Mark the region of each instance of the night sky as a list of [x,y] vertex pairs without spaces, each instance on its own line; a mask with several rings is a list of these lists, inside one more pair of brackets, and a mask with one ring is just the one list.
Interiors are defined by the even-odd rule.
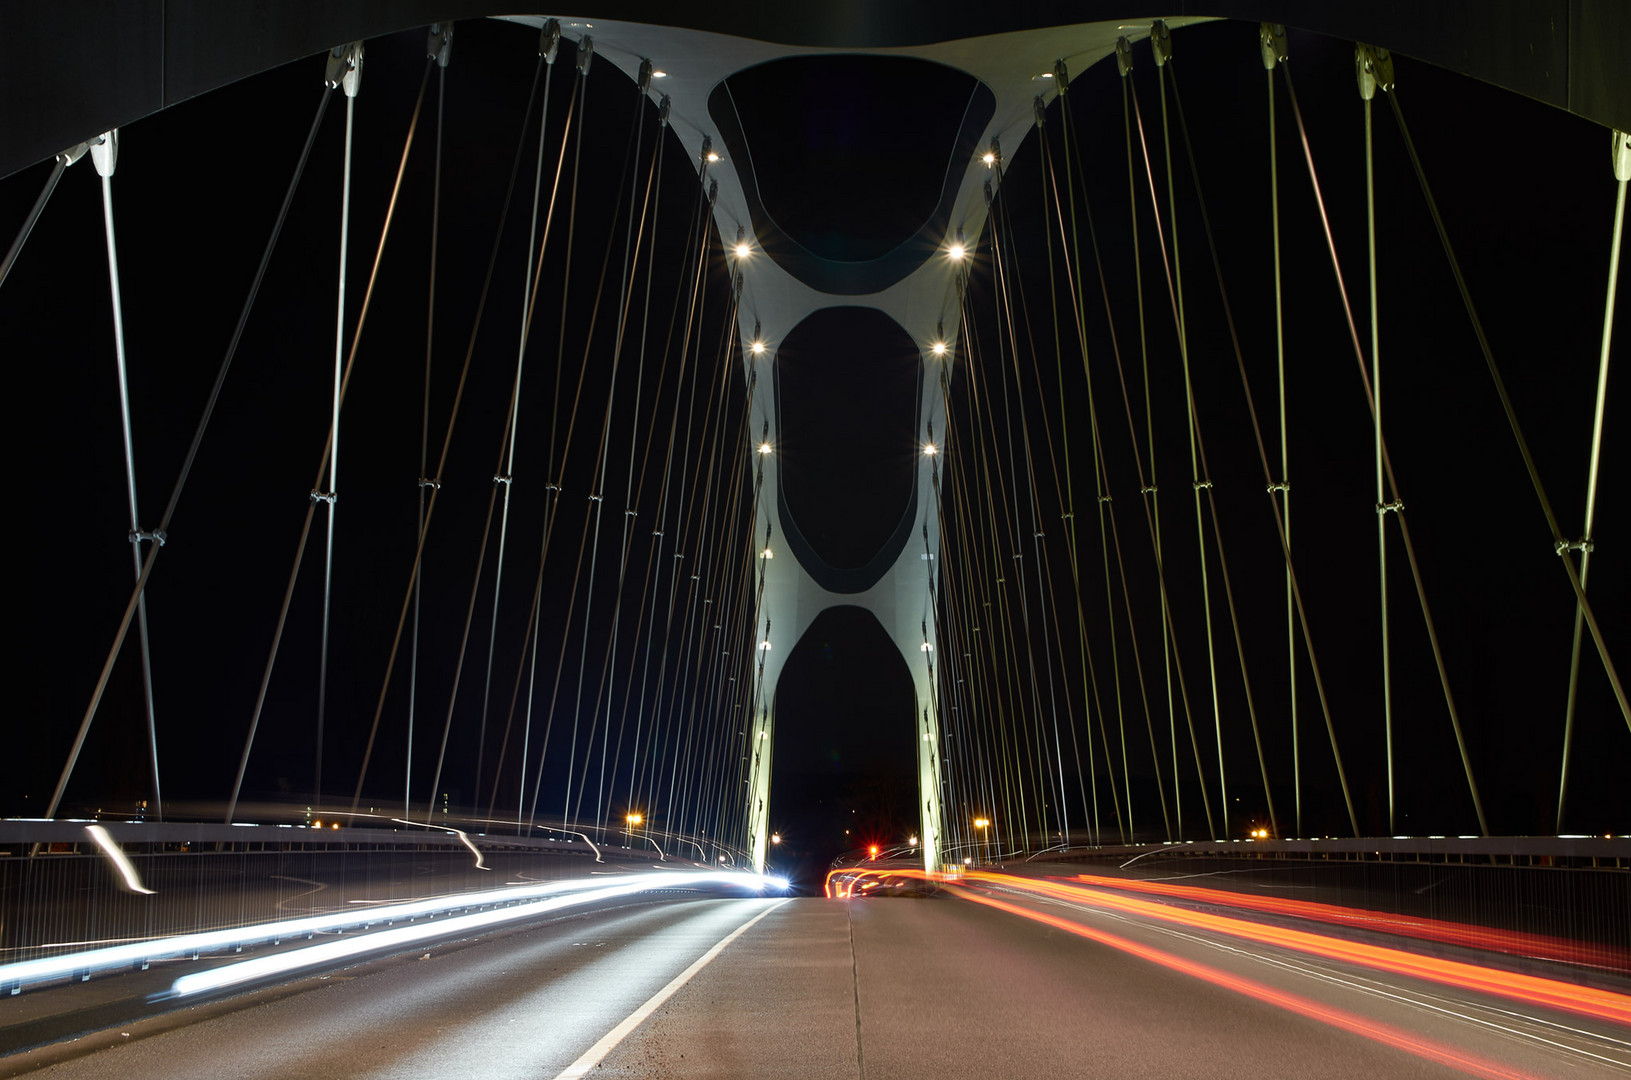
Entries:
[[[529,345],[481,785],[475,780],[497,523],[481,579],[442,784],[452,804],[514,806],[519,779],[500,735],[519,667],[548,496],[542,486],[575,431],[544,580],[539,695],[562,673],[541,814],[567,803],[565,750],[583,640],[606,643],[621,609],[608,698],[592,713],[604,644],[589,646],[584,698],[573,785],[599,767],[605,728],[633,730],[644,641],[633,630],[660,514],[669,424],[677,418],[674,499],[711,509],[685,542],[721,608],[741,599],[750,489],[739,352],[724,342],[728,273],[712,228],[701,323],[687,328],[689,223],[698,201],[694,166],[671,138],[664,163],[645,365],[625,344],[610,427],[599,546],[579,547],[608,394],[628,192],[650,169],[656,112],[609,63],[591,72],[569,271],[569,156]],[[1375,109],[1384,405],[1390,449],[1493,832],[1552,831],[1573,602],[1386,104]],[[218,805],[229,794],[328,425],[344,100],[334,98],[148,594],[166,800]],[[88,159],[69,169],[0,295],[12,395],[14,675],[0,813],[42,813],[132,585],[99,181]],[[1565,535],[1581,530],[1614,187],[1601,127],[1491,87],[1396,57],[1403,108]],[[142,526],[157,523],[320,96],[320,56],[257,76],[127,127],[114,182]],[[1278,99],[1294,548],[1322,670],[1363,829],[1385,831],[1371,426],[1284,89]],[[324,790],[351,795],[413,558],[420,455],[437,77],[433,72],[343,419]],[[1086,739],[1060,489],[1068,441],[1087,624],[1104,695],[1109,645],[1082,361],[1069,332],[1055,354],[1038,139],[1009,150],[999,202],[1024,299],[1019,372],[999,331],[989,231],[976,252],[944,490],[1018,500],[1029,540],[1024,456],[996,458],[1009,487],[993,487],[974,453],[1029,434],[1053,593],[1031,597],[1032,636],[1064,634],[1050,700]],[[911,680],[870,618],[840,608],[821,617],[790,657],[780,690],[772,823],[812,866],[854,836],[894,843],[913,830]],[[1176,187],[1192,375],[1282,830],[1291,807],[1283,570],[1187,165],[1175,125]],[[413,786],[425,798],[449,701],[517,353],[537,124],[535,111],[426,554]],[[459,24],[448,79],[430,413],[431,469],[445,433],[537,60],[535,33],[506,23]],[[1259,417],[1278,462],[1264,79],[1254,25],[1212,24],[1177,31],[1175,68]],[[898,341],[872,334],[819,377],[783,368],[799,412],[785,415],[789,498],[801,527],[837,566],[864,563],[872,527],[899,518],[900,485],[866,469],[867,446],[916,440],[908,419],[874,407],[913,375]],[[1181,375],[1141,170],[1139,226],[1168,583],[1209,784],[1216,781]],[[1401,832],[1473,832],[1472,812],[1396,529],[1389,553]],[[1362,121],[1349,44],[1292,32],[1292,70],[1367,352]],[[1120,86],[1112,62],[1074,75],[1071,97],[1085,180],[1135,418],[1143,411]],[[245,784],[245,799],[303,805],[313,783],[323,511],[319,511]],[[425,60],[422,30],[369,42],[356,123],[347,339],[361,300]],[[762,180],[803,217],[782,226],[839,242],[831,171],[788,168],[812,152],[798,118],[817,109],[822,139],[851,148],[851,181],[904,114],[792,88],[778,102],[794,120],[749,131]],[[1081,220],[1089,361],[1148,683],[1161,681],[1154,574],[1085,215]],[[148,794],[139,672],[132,631],[63,808],[127,813]],[[1631,830],[1623,779],[1631,740],[1587,640],[1566,831]],[[1624,378],[1610,382],[1590,589],[1616,661],[1628,664],[1626,391]],[[1233,833],[1266,810],[1214,560],[1214,626]],[[1346,832],[1320,713],[1304,667],[1299,690],[1306,834]],[[668,672],[670,715],[700,717],[722,766],[696,774],[715,802],[733,778],[732,724],[707,718],[721,691]],[[364,795],[401,802],[407,683],[397,671]],[[676,764],[667,743],[616,745],[602,803],[615,816],[640,797],[629,776]],[[1139,832],[1159,832],[1148,741],[1124,671]],[[1147,44],[1135,45],[1135,77],[1165,214],[1159,95]],[[0,180],[7,243],[50,170],[46,162]],[[967,99],[928,100],[908,71],[894,85],[925,139]],[[544,167],[553,169],[572,85],[572,45],[554,67]],[[833,354],[833,332],[814,325],[790,335],[782,362]],[[634,510],[623,606],[614,603],[630,460]],[[1011,559],[1008,538],[954,519],[948,533]],[[1183,762],[1186,834],[1202,835],[1193,762]],[[901,195],[856,210],[898,217],[925,202]],[[638,161],[624,172],[637,107],[646,113]],[[1082,783],[1067,761],[1066,793],[1078,828]],[[1063,117],[1052,105],[1047,136],[1060,161]],[[1154,704],[1159,748],[1167,740],[1165,700]],[[571,590],[598,554],[594,589]],[[671,655],[691,649],[675,617]],[[1073,319],[1060,281],[1058,326]]]

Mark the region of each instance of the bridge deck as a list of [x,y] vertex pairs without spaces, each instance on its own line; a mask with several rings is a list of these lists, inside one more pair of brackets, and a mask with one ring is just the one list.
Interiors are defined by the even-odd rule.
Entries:
[[[149,1015],[64,1045],[0,1060],[0,1076],[54,1064],[53,1076],[167,1075],[172,1077],[479,1076],[771,1077],[1064,1075],[1114,1077],[1603,1076],[1631,1074],[1631,1041],[1626,1023],[1459,988],[1146,917],[984,889],[974,895],[1013,906],[1009,911],[944,895],[931,898],[701,900],[624,906],[370,963],[196,1008]],[[1578,992],[1631,1006],[1622,977],[1577,982]],[[1471,952],[1432,946],[1437,959],[1476,959]],[[696,962],[746,925],[705,967]],[[133,975],[132,1002],[153,988]],[[82,993],[97,982],[43,993]],[[105,1019],[109,979],[98,992]]]

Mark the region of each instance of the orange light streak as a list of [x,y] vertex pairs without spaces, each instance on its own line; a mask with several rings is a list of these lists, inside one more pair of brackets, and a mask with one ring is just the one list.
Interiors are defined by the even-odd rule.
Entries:
[[1402,950],[1351,941],[1204,912],[1197,912],[1066,882],[1025,879],[986,871],[969,872],[970,880],[1151,918],[1428,981],[1631,1026],[1631,996],[1527,974],[1494,970],[1467,963],[1418,955]]
[[1403,936],[1620,971],[1631,971],[1631,954],[1611,946],[1572,942],[1547,936],[1475,926],[1450,921],[1385,913],[1303,900],[1248,895],[1210,888],[1082,874],[1072,879],[1090,885],[1125,891],[1134,891],[1289,916],[1328,923],[1372,929]]
[[[1531,1075],[1453,1048],[1423,1039],[1396,1028],[1258,982],[1213,968],[1070,920],[948,885],[947,890],[960,898],[1011,913],[1095,941],[1162,966],[1432,1061],[1489,1080],[1531,1080]],[[982,875],[1003,880],[1004,885],[1016,883],[999,875]]]

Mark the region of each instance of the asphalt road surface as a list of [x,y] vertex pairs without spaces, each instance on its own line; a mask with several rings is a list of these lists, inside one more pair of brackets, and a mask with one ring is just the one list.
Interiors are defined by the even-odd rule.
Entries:
[[0,1061],[0,1073],[74,1078],[592,1077],[1162,1077],[1631,1077],[1631,1025],[1470,991],[1122,912],[986,888],[930,898],[808,899],[679,899],[623,906],[358,965],[281,986],[172,1011]]

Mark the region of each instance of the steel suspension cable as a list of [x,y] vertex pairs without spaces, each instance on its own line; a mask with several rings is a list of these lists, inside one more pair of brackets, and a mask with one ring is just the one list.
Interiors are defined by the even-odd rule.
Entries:
[[[419,535],[404,597],[393,635],[391,647],[352,802],[353,812],[359,803],[386,698],[399,653],[403,633],[412,601],[414,580],[418,577],[445,475],[446,465],[468,382],[469,373],[484,317],[522,158],[533,107],[545,61],[540,57],[534,75],[500,214],[474,316],[472,328],[443,439],[436,471],[432,476],[424,526]],[[433,805],[440,778],[440,765],[431,789],[429,804]]]
[[[1449,685],[1448,675],[1438,637],[1426,595],[1425,587],[1399,491],[1399,487],[1385,439],[1380,444],[1382,466],[1388,487],[1393,493],[1401,540],[1404,546],[1429,640],[1433,653],[1452,726],[1455,732],[1472,800],[1479,818],[1481,830],[1487,835],[1488,829],[1461,729],[1459,717]],[[1320,215],[1334,274],[1343,303],[1344,310],[1367,404],[1374,417],[1377,405],[1370,379],[1365,367],[1364,355],[1342,274],[1318,182],[1310,144],[1290,74],[1290,68],[1287,64],[1285,79],[1297,124],[1305,159]],[[1513,424],[1526,460],[1532,466],[1532,460],[1528,458],[1526,445],[1516,427],[1515,417],[1509,410],[1508,417]],[[1510,406],[1493,365],[1493,358],[1485,351],[1504,403]],[[1549,511],[1549,504],[1544,502],[1544,494],[1538,486],[1538,475],[1531,472],[1543,501],[1543,507]],[[1573,572],[1572,563],[1565,555],[1564,560],[1572,578]],[[1555,528],[1555,518],[1549,518],[1554,527],[1554,535],[1560,537]],[[1463,288],[1463,297],[1470,304],[1470,299]],[[1631,723],[1631,711],[1627,711],[1628,723]],[[1484,340],[1479,327],[1480,341]],[[1475,327],[1479,324],[1474,316]]]
[[[997,268],[1009,334],[1010,352],[1016,388],[1022,383],[1019,367],[1020,345],[1014,321],[1014,294],[1018,294],[1023,308],[1024,293],[1013,258],[1004,255],[1012,245],[1012,234],[1008,227],[1005,202],[992,202],[993,261]],[[1031,698],[1040,705],[1029,608],[1029,600],[1020,537],[1019,485],[1014,476],[1013,426],[1009,414],[1009,381],[1003,376],[1004,426],[1007,439],[1013,518],[1011,523],[1014,558],[1019,575],[1020,618],[1025,630],[1026,658]],[[1020,431],[1027,483],[1027,503],[1031,512],[1031,530],[1034,548],[1039,548],[1034,466],[1031,458],[1029,426],[1023,398],[1019,398],[1018,405]],[[1054,728],[1060,812],[1065,810],[1062,757],[1057,731],[1057,713],[1055,709]],[[1039,731],[1034,748],[1037,773],[1045,773],[1044,749],[1045,737]],[[1043,834],[1047,834],[1046,801],[1038,794],[1038,812]],[[1027,308],[1020,320],[1031,334]],[[1049,691],[1051,702],[1053,687],[1050,674]],[[995,242],[998,235],[1005,236],[1001,244]],[[1034,340],[1030,351],[1034,358]],[[1045,607],[1042,618],[1046,626]]]
[[[325,740],[326,695],[331,617],[334,546],[336,528],[342,368],[345,354],[345,326],[351,175],[355,99],[359,88],[363,48],[358,44],[346,48],[343,56],[337,49],[330,63],[330,78],[334,77],[334,62],[336,58],[346,66],[341,81],[346,97],[346,118],[344,134],[336,323],[329,440],[328,488],[325,492],[320,485],[311,492],[311,499],[327,503],[326,538],[323,569],[323,599],[320,638],[313,794],[313,807],[321,809],[323,751]],[[422,80],[420,100],[422,104],[425,80]]]
[[[295,193],[297,189],[329,100],[329,88],[325,87],[268,240],[193,437],[155,534],[166,534],[223,387]],[[155,544],[148,553],[99,678],[66,765],[45,815],[53,818],[106,686],[111,670],[125,639],[163,545]]]
[[[1160,48],[1156,48],[1156,63],[1161,111],[1168,197],[1169,229],[1171,236],[1171,261],[1168,265],[1166,240],[1161,234],[1158,207],[1155,216],[1169,292],[1172,298],[1179,353],[1184,380],[1196,526],[1197,550],[1200,566],[1210,685],[1221,753],[1221,719],[1218,709],[1209,580],[1200,495],[1204,485],[1210,491],[1211,479],[1202,474],[1198,463],[1196,443],[1198,423],[1189,363],[1186,308],[1183,291],[1177,212],[1164,74],[1170,61],[1170,37],[1163,22],[1157,22],[1151,38],[1152,47],[1166,41],[1165,60]],[[1180,667],[1180,684],[1184,699],[1186,717],[1209,831],[1215,837],[1219,835],[1214,825],[1209,796],[1200,757],[1197,735]],[[1174,785],[1180,833],[1182,829],[1181,803],[1177,745],[1174,740]],[[1137,116],[1137,97],[1133,89],[1133,102]],[[1156,206],[1156,196],[1152,186],[1152,206]],[[1142,125],[1139,133],[1143,144]]]
[[[1336,745],[1336,729],[1331,722],[1328,705],[1324,699],[1323,680],[1320,681],[1316,670],[1316,682],[1321,690],[1321,707],[1326,715],[1326,729],[1331,737],[1331,753],[1336,761],[1337,777],[1341,781],[1342,791],[1349,815],[1349,821],[1354,829],[1354,834],[1359,836],[1359,818],[1354,811],[1354,805],[1347,786],[1347,775],[1346,768],[1342,767],[1342,760]],[[1253,405],[1253,430],[1258,438],[1259,452],[1264,470],[1264,480],[1272,482],[1266,453],[1262,448],[1262,437],[1256,422],[1256,410]],[[1284,526],[1279,521],[1280,513],[1279,504],[1275,504],[1274,510],[1277,527],[1284,548]],[[1168,282],[1169,298],[1176,309],[1176,297],[1171,296],[1171,282]],[[1236,360],[1240,363],[1244,378],[1244,362],[1236,350]],[[1303,629],[1307,634],[1306,625],[1306,613],[1303,611]],[[1153,199],[1153,188],[1155,180],[1151,174],[1151,199]],[[1136,94],[1134,100],[1134,110],[1137,114],[1138,104]],[[1298,598],[1298,610],[1302,611],[1302,599]],[[1286,551],[1285,558],[1290,562],[1290,551]],[[1148,152],[1144,159],[1148,169]],[[1310,657],[1314,655],[1310,643]],[[1140,124],[1140,135],[1142,135],[1142,124]]]
[[[269,687],[315,514],[316,500],[311,499],[308,504],[260,686],[251,718],[227,816],[229,822],[238,798]],[[342,404],[352,376],[363,330],[366,324],[386,244],[389,237],[407,161],[414,141],[432,62],[427,61],[400,160],[368,283],[358,317],[340,386]],[[332,430],[327,435],[311,490],[320,491],[328,473]]]
[[[680,409],[670,412],[670,423],[658,492],[658,506],[653,537],[656,541],[648,557],[648,580],[642,595],[650,597],[650,620],[645,622],[646,634],[640,662],[641,674],[636,721],[637,730],[645,726],[647,689],[651,668],[650,659],[664,572],[677,572],[673,558],[664,559],[668,527],[668,505],[673,459]],[[703,232],[706,227],[706,198],[694,199],[686,231],[686,242],[683,263],[695,269],[694,282],[687,297],[687,284],[693,280],[691,272],[683,275],[676,294],[662,351],[665,376],[669,359],[673,352],[673,338],[681,301],[686,300],[686,333],[701,280],[702,262],[692,258],[693,247],[700,252],[704,246]],[[630,773],[629,800],[636,800],[643,789],[646,795],[640,802],[648,808],[654,806],[652,786],[647,780],[646,764],[652,760],[659,728],[659,713],[654,709],[644,751],[638,754]],[[675,390],[677,396],[685,385],[685,374],[688,369],[689,349],[680,348]],[[655,439],[657,413],[654,408],[646,453],[642,461],[642,488],[651,446]],[[666,618],[671,627],[673,584],[671,579]],[[695,383],[691,383],[690,407],[694,406]]]
[[[428,447],[432,365],[433,358],[443,150],[446,60],[447,41],[435,54],[438,61],[437,133],[433,169],[433,186],[426,326],[426,349],[421,416],[421,449],[417,484],[417,511],[416,538],[423,532],[426,503],[425,492],[430,483],[428,476]],[[422,568],[414,577],[413,620],[410,650],[409,698],[404,746],[405,751],[403,817],[411,818],[413,740],[417,701],[420,617],[421,619]]]
[[[1623,716],[1631,729],[1631,706],[1616,668],[1610,656],[1593,608],[1586,596],[1581,574],[1576,569],[1571,555],[1580,545],[1565,539],[1539,473],[1472,298],[1426,178],[1395,92],[1391,91],[1388,96],[1431,215],[1506,417],[1543,514],[1552,533],[1557,552],[1576,596],[1578,609],[1591,633]],[[1623,207],[1623,180],[1619,198]]]
[[[1101,843],[1097,773],[1092,750],[1092,720],[1098,714],[1102,730],[1102,712],[1096,675],[1088,647],[1075,526],[1073,481],[1064,378],[1064,358],[1059,329],[1058,290],[1054,269],[1051,229],[1043,229],[1048,264],[1050,309],[1054,346],[1060,428],[1064,463],[1064,481],[1060,499],[1061,518],[1066,528],[1066,547],[1071,575],[1072,596],[1076,613],[1077,638],[1082,669],[1085,719],[1088,748],[1089,784],[1092,797],[1091,818],[1094,844]],[[1038,134],[1042,156],[1042,204],[1045,219],[1050,195],[1054,197],[1055,213],[1063,214],[1058,202],[1058,180],[1045,126],[1039,125]],[[1072,191],[1069,173],[1069,130],[1068,77],[1063,60],[1055,68],[1066,160],[1066,191]],[[1113,769],[1108,775],[1119,821],[1119,799],[1114,798]],[[1060,651],[1063,656],[1062,629],[1056,621]],[[1073,253],[1068,248],[1063,253],[1067,264]],[[1080,776],[1080,752],[1077,748],[1077,767]],[[1071,731],[1075,747],[1075,730],[1072,716]],[[1070,210],[1074,219],[1074,201]]]
[[[1092,685],[1113,804],[1122,843],[1127,842],[1132,828],[1132,804],[1114,613],[1108,562],[1109,543],[1105,528],[1106,508],[1097,413],[1087,347],[1084,300],[1072,170],[1074,119],[1068,93],[1060,94],[1067,200],[1061,198],[1057,180],[1057,170],[1049,156],[1044,156],[1065,258],[1063,263],[1088,393],[1095,490],[1105,575],[1105,594],[1119,732],[1128,815],[1124,823],[1115,784],[1115,773],[1109,740],[1104,727],[1104,714],[1089,646],[1080,574],[1077,569],[1077,544],[1073,506],[1069,516],[1068,536],[1071,550],[1079,638]],[[1063,368],[1059,373],[1062,430],[1066,432],[1066,463],[1069,477],[1068,428],[1064,419]],[[1136,229],[1134,233],[1135,278],[1139,291],[1141,336],[1143,327],[1141,273],[1138,267]],[[1070,223],[1068,238],[1065,230],[1064,207],[1068,203]],[[1056,80],[1065,77],[1063,61],[1056,64]],[[1131,181],[1131,161],[1129,141],[1129,176]],[[1045,155],[1048,147],[1043,141]]]
[[[1266,71],[1271,192],[1271,222],[1279,415],[1280,468],[1279,479],[1268,483],[1270,496],[1279,495],[1283,514],[1284,541],[1289,552],[1291,541],[1291,523],[1284,328],[1280,232],[1280,211],[1277,156],[1277,133],[1274,72],[1286,54],[1284,26],[1264,23],[1260,29],[1260,44]],[[1289,564],[1286,569],[1286,602],[1288,657],[1288,686],[1294,791],[1295,835],[1302,836],[1302,811],[1297,681],[1297,634],[1291,572]]]
[[[90,149],[100,180],[111,298],[127,492],[131,523],[129,534],[135,579],[140,581],[142,564],[140,543],[163,544],[164,534],[145,533],[140,527],[135,473],[127,362],[111,181],[117,163],[118,131],[112,130],[103,135]],[[163,807],[157,742],[150,639],[144,592],[138,599],[137,616],[150,772],[157,820],[163,821]]]
[[[661,186],[655,186],[662,174],[668,119],[669,100],[665,94],[658,107],[659,128],[647,197],[651,206],[651,232],[637,356],[635,400],[630,428],[628,469],[626,474],[624,527],[618,584],[619,597],[623,591],[633,539],[630,533],[644,489],[645,473],[643,459],[638,490],[635,485],[635,462],[647,353],[652,289],[656,274],[656,249],[661,201]],[[627,696],[633,669],[631,661],[630,678],[626,686],[619,720],[617,745],[612,755],[614,764],[613,785],[616,781],[616,763],[620,761],[627,716]],[[613,623],[612,643],[608,658],[615,661],[622,611],[621,599]],[[657,417],[656,394],[654,390],[651,424],[647,428],[647,453]],[[640,609],[635,621],[637,628],[646,608],[644,582],[640,592]],[[645,575],[648,581],[652,563],[649,549]],[[637,727],[633,745],[638,746],[639,731]],[[656,387],[661,391],[661,369]],[[608,698],[608,710],[613,706]]]
[[[1217,508],[1215,491],[1208,480],[1205,484],[1208,511],[1234,639],[1251,728],[1273,834],[1280,835],[1251,682],[1239,620]],[[1163,70],[1171,69],[1172,95],[1177,113],[1186,156],[1200,206],[1204,230],[1211,245],[1210,223],[1200,192],[1198,165],[1191,142],[1177,82],[1176,68],[1169,59]],[[1210,477],[1210,470],[1204,444],[1204,435],[1191,388],[1189,393],[1193,443],[1198,450],[1202,474]],[[1220,776],[1223,769],[1221,726],[1218,731]],[[1224,827],[1227,836],[1227,814],[1225,808]],[[1222,793],[1227,803],[1227,789],[1224,785]],[[1199,509],[1199,488],[1196,502]],[[1214,696],[1216,691],[1214,668]],[[1204,564],[1204,538],[1202,550]]]
[[[1150,391],[1148,338],[1142,278],[1142,261],[1137,224],[1137,204],[1131,136],[1133,130],[1128,106],[1129,98],[1136,111],[1137,101],[1131,78],[1131,51],[1124,37],[1117,44],[1123,101],[1124,139],[1128,163],[1129,205],[1139,332],[1140,354],[1145,412],[1145,431],[1148,444],[1149,468],[1148,483],[1144,482],[1140,465],[1140,503],[1147,496],[1146,512],[1153,519],[1153,545],[1158,564],[1164,564],[1164,549],[1159,508],[1159,485],[1153,421],[1153,398]],[[1175,808],[1180,836],[1182,832],[1181,787],[1177,782],[1178,771],[1175,726],[1176,700],[1173,693],[1172,629],[1167,605],[1164,600],[1161,608],[1164,682],[1174,760]],[[1155,200],[1152,181],[1151,194],[1151,214],[1159,232],[1159,206]],[[1136,432],[1132,425],[1129,402],[1129,429],[1132,434],[1135,463],[1137,459]],[[1109,300],[1100,267],[1101,290],[1105,291],[1106,314],[1109,318]],[[1096,232],[1093,228],[1089,209],[1089,224],[1096,248]],[[1142,147],[1144,135],[1140,116],[1138,128]],[[1118,372],[1120,368],[1119,345],[1116,345]],[[1164,574],[1161,586],[1165,598]],[[1161,249],[1165,258],[1164,240]],[[1127,392],[1123,381],[1123,396]]]
[[493,475],[493,495],[502,484],[503,492],[488,642],[489,646],[484,677],[481,718],[478,729],[472,805],[479,806],[481,790],[494,656],[496,652],[498,617],[502,592],[511,497],[513,491],[515,450],[520,432],[521,392],[533,310],[531,301],[535,245],[540,278],[559,187],[560,166],[564,165],[564,152],[559,158],[546,216],[544,241],[538,244],[537,231],[552,83],[552,77],[558,46],[558,26],[552,38],[546,26],[542,49],[547,66],[542,107],[539,115],[538,144],[527,248],[527,259],[522,282],[523,309],[516,365],[508,414],[508,426],[501,452],[501,469]]
[[[1053,651],[1047,648],[1046,640],[1052,606],[1046,599],[1052,595],[1052,578],[1040,518],[1040,508],[1023,392],[1024,381],[1019,371],[1017,350],[1014,355],[1014,369],[1020,404],[1021,428],[1030,498],[1033,557],[1038,565],[1035,572],[1043,630],[1043,655],[1054,741],[1057,787],[1061,825],[1061,841],[1068,845],[1069,825],[1068,801],[1065,788],[1061,738],[1059,734],[1057,694],[1053,674]],[[1041,374],[1027,300],[1018,266],[1013,269],[1036,387],[1042,387]],[[1052,427],[1044,404],[1039,411],[1056,500],[1063,509],[1058,460],[1053,446]],[[1012,225],[1005,200],[998,204],[1000,223],[1009,250],[1015,250]],[[1044,228],[1044,236],[1048,238],[1049,296],[1057,348],[1057,306],[1052,279],[1051,238]],[[1043,135],[1044,108],[1039,94],[1034,103],[1039,141]],[[1067,730],[1075,737],[1067,692],[1066,696]],[[1034,646],[1028,650],[1034,692],[1035,680]],[[1062,637],[1054,618],[1055,638],[1062,645]],[[1080,774],[1079,751],[1076,756],[1078,778]]]
[[[1335,731],[1328,700],[1312,640],[1312,634],[1290,550],[1285,521],[1279,501],[1274,498],[1272,471],[1264,442],[1229,305],[1225,299],[1224,309],[1261,466],[1273,515],[1296,605],[1305,647],[1308,653],[1312,672],[1351,826],[1356,836],[1360,834],[1358,823],[1335,735]],[[1207,235],[1215,271],[1219,268],[1219,261],[1202,198],[1202,219]],[[1226,295],[1219,270],[1217,276],[1221,295]]]
[[[1593,532],[1610,351],[1627,190],[1631,185],[1631,135],[1616,129],[1613,133],[1617,190],[1611,239],[1598,378],[1595,404],[1579,576],[1582,590],[1586,588]],[[1583,610],[1577,603],[1575,612],[1560,780],[1556,829],[1561,834],[1578,686]]]

